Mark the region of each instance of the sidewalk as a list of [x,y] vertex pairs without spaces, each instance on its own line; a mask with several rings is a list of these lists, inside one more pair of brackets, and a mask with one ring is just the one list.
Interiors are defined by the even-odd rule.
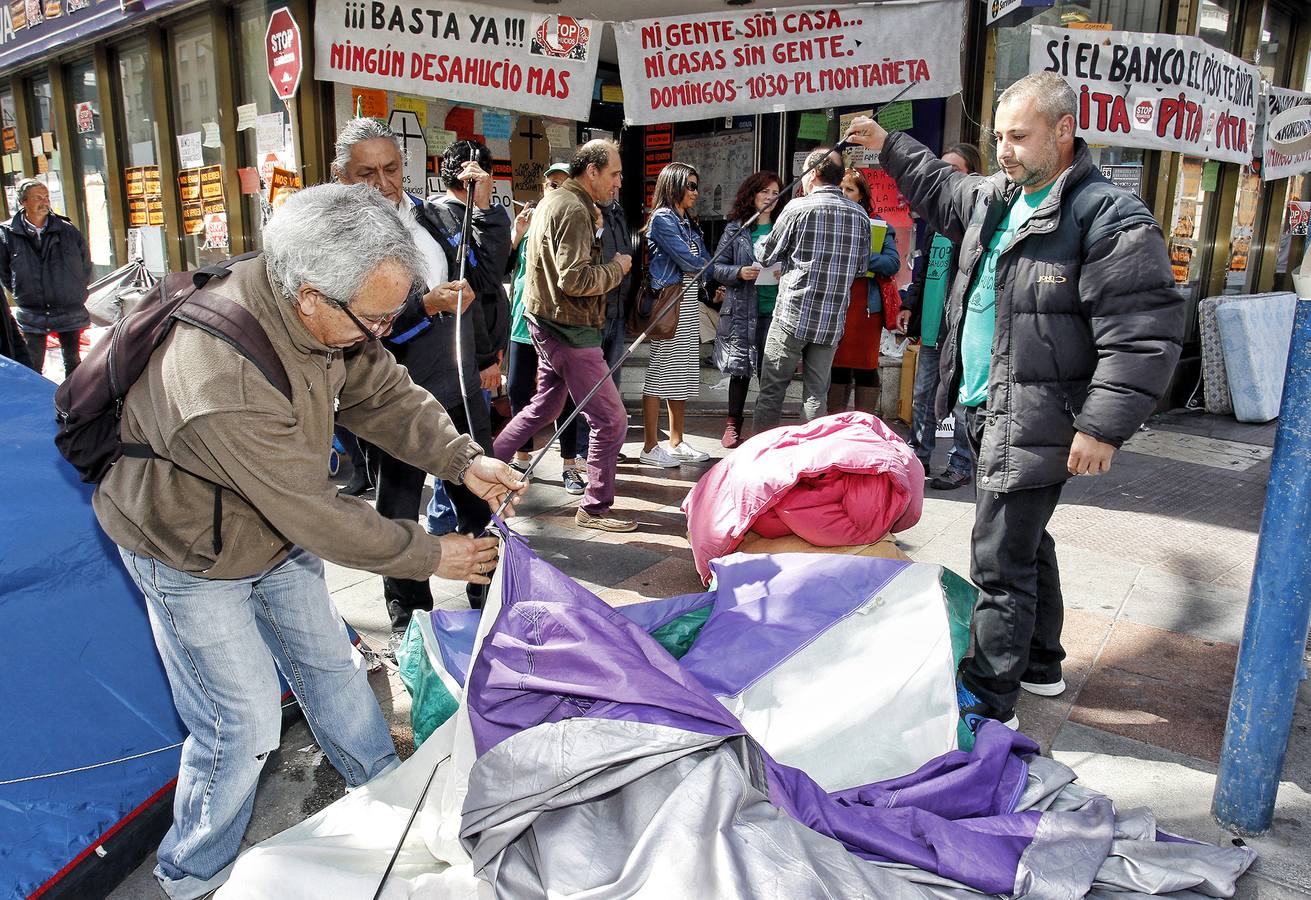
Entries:
[[[1162,829],[1215,843],[1231,840],[1208,815],[1256,544],[1275,426],[1247,426],[1204,414],[1157,417],[1117,455],[1109,475],[1070,480],[1050,529],[1057,542],[1065,594],[1066,694],[1052,699],[1024,696],[1019,707],[1020,727],[1054,757],[1074,768],[1082,784],[1108,794],[1120,807],[1151,806]],[[700,590],[678,505],[707,464],[666,471],[634,464],[620,465],[616,509],[642,523],[632,535],[577,530],[571,523],[576,500],[560,487],[558,457],[549,453],[514,525],[535,551],[614,605]],[[1241,898],[1311,898],[1311,687],[1302,687],[1273,829],[1267,836],[1247,841],[1262,857],[1240,885]],[[257,843],[342,796],[343,783],[298,720],[265,772],[248,840]],[[966,576],[974,505],[971,487],[951,492],[928,492],[921,522],[898,539],[916,561],[943,564]],[[384,645],[389,627],[378,577],[329,565],[329,584],[340,613],[372,643]],[[377,675],[373,682],[403,754],[411,747],[408,698],[398,679]],[[688,436],[719,458],[720,417],[689,417]],[[110,896],[119,900],[159,897],[149,873],[153,858]],[[459,609],[466,603],[460,583],[433,581],[438,605]],[[633,417],[625,452],[634,458],[640,447],[640,415]],[[934,472],[943,466],[947,447],[940,441]]]

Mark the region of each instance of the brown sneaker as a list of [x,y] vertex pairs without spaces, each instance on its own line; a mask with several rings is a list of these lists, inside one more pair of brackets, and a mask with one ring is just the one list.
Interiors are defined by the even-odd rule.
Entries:
[[575,522],[578,527],[589,528],[610,532],[630,532],[636,530],[637,526],[635,522],[608,516],[599,516],[593,515],[580,508],[576,511]]
[[736,448],[741,442],[740,429],[741,421],[733,418],[727,418],[721,442],[721,444],[724,448],[731,449]]

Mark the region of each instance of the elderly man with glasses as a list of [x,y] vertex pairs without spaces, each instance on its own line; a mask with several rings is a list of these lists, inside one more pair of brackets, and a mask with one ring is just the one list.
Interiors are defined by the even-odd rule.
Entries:
[[[487,305],[469,283],[452,280],[460,270],[459,252],[461,219],[404,191],[402,141],[386,124],[372,118],[356,118],[342,128],[335,143],[334,177],[343,184],[366,183],[376,188],[391,205],[416,244],[419,285],[399,311],[384,345],[409,372],[411,379],[443,403],[458,430],[471,436],[482,446],[491,448],[490,412],[482,392],[483,372],[495,362],[495,353],[486,354],[493,337],[488,331]],[[510,244],[510,220],[503,210],[491,207],[491,176],[477,163],[478,153],[468,153],[453,171],[465,184],[472,182],[473,215],[466,271],[481,284],[484,272],[493,273],[497,283],[504,272]],[[412,522],[419,517],[426,472],[375,447],[364,447],[376,487],[376,508],[382,515]],[[392,653],[416,611],[433,609],[433,597],[427,580],[388,577],[384,579],[384,596],[393,629]],[[486,502],[457,483],[437,484],[434,490],[444,490],[454,508],[459,533],[481,534],[492,515]],[[471,607],[481,608],[486,588],[470,584],[466,593]],[[462,296],[461,345],[456,359],[456,297]],[[466,413],[461,387],[470,394]]]
[[156,458],[124,457],[115,463],[93,496],[97,516],[141,591],[179,715],[190,733],[182,749],[172,825],[161,845],[155,875],[172,898],[199,898],[223,883],[249,820],[260,769],[281,738],[278,671],[295,692],[319,745],[350,786],[357,786],[396,764],[395,749],[366,675],[329,597],[322,560],[398,578],[444,577],[486,584],[497,560],[496,538],[428,534],[414,521],[389,521],[360,499],[339,493],[327,476],[326,459],[335,414],[348,428],[406,462],[497,504],[525,488],[508,466],[487,456],[375,339],[388,333],[419,276],[415,244],[389,202],[368,186],[322,185],[298,193],[267,223],[264,254],[232,262],[229,273],[204,288],[243,306],[263,328],[289,379],[290,400],[234,347],[199,327],[178,323],[125,398],[121,423],[123,441],[149,444]]

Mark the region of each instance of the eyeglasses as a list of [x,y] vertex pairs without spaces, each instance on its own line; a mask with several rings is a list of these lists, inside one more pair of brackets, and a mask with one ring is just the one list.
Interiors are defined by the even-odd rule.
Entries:
[[356,315],[351,310],[346,302],[337,300],[323,295],[329,303],[343,312],[361,331],[368,341],[378,340],[405,309],[406,304],[402,304],[392,312],[379,316]]
[[699,192],[699,183],[695,182],[690,182],[686,185],[686,189],[690,191]]

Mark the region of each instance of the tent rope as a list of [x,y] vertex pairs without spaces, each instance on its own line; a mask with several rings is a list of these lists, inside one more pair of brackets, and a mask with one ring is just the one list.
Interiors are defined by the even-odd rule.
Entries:
[[65,770],[0,781],[0,787],[74,774],[131,761],[182,747],[182,741],[170,745],[128,756]]

